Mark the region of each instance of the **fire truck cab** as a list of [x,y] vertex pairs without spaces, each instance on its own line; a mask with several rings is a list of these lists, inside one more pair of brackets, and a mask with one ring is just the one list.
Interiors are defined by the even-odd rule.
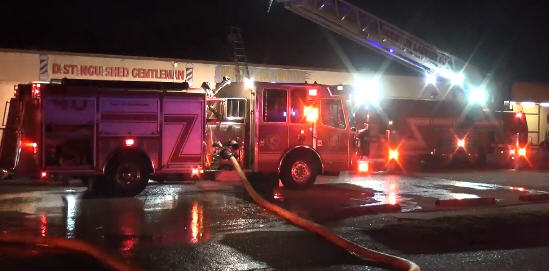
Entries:
[[247,169],[260,172],[279,174],[281,180],[285,186],[296,188],[304,188],[313,184],[317,175],[324,173],[336,173],[353,168],[355,152],[354,133],[350,126],[346,105],[342,97],[333,94],[328,86],[316,84],[256,83],[253,89],[245,89],[242,84],[236,83],[222,90],[217,97],[207,100],[207,123],[206,144],[208,148],[207,168],[214,170],[230,167],[218,154],[222,146],[230,145],[242,165]]
[[127,82],[118,81],[65,80],[55,83],[38,83],[18,85],[10,104],[7,123],[0,147],[0,165],[4,174],[9,173],[22,177],[32,177],[47,178],[52,176],[67,177],[73,176],[94,179],[97,186],[107,193],[118,195],[136,195],[144,189],[152,175],[160,176],[174,174],[191,176],[199,174],[203,163],[204,118],[205,96],[202,89],[193,94],[186,83]]

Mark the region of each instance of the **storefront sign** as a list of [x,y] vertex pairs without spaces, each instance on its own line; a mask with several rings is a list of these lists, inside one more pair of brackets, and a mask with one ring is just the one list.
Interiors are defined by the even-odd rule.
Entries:
[[193,69],[191,63],[183,63],[155,60],[142,60],[132,59],[110,58],[89,57],[62,55],[50,55],[49,60],[49,73],[51,79],[60,79],[64,78],[81,79],[110,80],[152,81],[182,82],[192,78]]
[[[310,76],[310,72],[301,70],[290,69],[268,68],[249,67],[250,76],[254,78],[255,81],[262,82],[292,83],[302,83],[308,80]],[[235,75],[235,70],[234,66],[230,65],[218,65],[215,70],[216,82],[221,82],[223,76],[227,76],[233,80],[237,78]]]

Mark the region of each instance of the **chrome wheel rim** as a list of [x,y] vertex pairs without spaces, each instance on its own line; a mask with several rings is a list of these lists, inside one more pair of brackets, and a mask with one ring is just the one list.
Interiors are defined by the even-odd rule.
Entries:
[[303,183],[307,181],[310,178],[312,170],[308,163],[307,163],[303,161],[297,161],[295,162],[294,162],[291,168],[291,175],[293,180],[299,183]]

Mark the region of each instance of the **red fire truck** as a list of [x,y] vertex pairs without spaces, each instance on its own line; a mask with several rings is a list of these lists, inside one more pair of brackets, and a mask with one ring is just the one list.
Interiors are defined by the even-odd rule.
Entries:
[[204,139],[204,118],[205,96],[201,90],[193,94],[186,83],[159,83],[81,80],[62,80],[56,83],[38,83],[18,85],[15,90],[15,96],[11,99],[7,121],[0,148],[0,166],[5,174],[15,174],[19,177],[79,176],[84,177],[97,177],[96,184],[107,192],[119,195],[136,195],[144,189],[151,174],[159,176],[173,174],[198,175],[202,169],[204,158],[202,143]]
[[10,104],[8,120],[0,148],[0,165],[4,172],[22,177],[64,177],[74,176],[94,179],[97,186],[107,192],[119,195],[135,195],[143,190],[150,177],[163,179],[172,174],[198,176],[205,170],[218,170],[228,168],[228,162],[219,156],[222,147],[231,147],[245,169],[261,172],[280,174],[281,181],[289,187],[304,188],[312,184],[319,173],[334,173],[352,168],[355,154],[354,133],[349,124],[345,104],[341,97],[331,93],[329,87],[315,84],[283,84],[257,83],[254,89],[245,89],[240,83],[224,89],[217,98],[206,99],[203,89],[189,91],[187,84],[75,80],[62,80],[57,83],[38,83],[18,85]]
[[473,106],[467,107],[455,101],[440,101],[394,99],[382,101],[378,107],[372,110],[369,121],[371,129],[380,131],[379,137],[386,141],[386,152],[378,152],[377,155],[389,160],[384,162],[390,169],[395,167],[405,170],[411,170],[427,167],[441,167],[451,163],[465,165],[499,167],[510,167],[527,159],[527,127],[524,115],[520,113],[499,111],[491,112]]
[[316,176],[322,173],[337,173],[341,171],[353,169],[356,154],[355,133],[350,126],[346,104],[342,96],[334,95],[328,86],[312,84],[256,83],[254,88],[248,89],[237,83],[225,88],[214,98],[207,100],[206,145],[208,149],[206,163],[207,169],[216,170],[230,167],[228,162],[219,156],[222,147],[231,147],[244,168],[266,173],[278,173],[284,185],[296,188],[304,188],[314,183]]

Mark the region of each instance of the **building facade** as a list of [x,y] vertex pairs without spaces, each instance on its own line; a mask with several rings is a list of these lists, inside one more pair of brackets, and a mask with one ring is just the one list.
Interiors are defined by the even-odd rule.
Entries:
[[[188,82],[192,88],[199,88],[203,82],[207,82],[212,86],[222,81],[223,76],[236,78],[234,64],[227,62],[217,62],[194,60],[108,55],[37,51],[0,49],[0,105],[5,105],[13,95],[14,84],[27,83],[40,81],[45,82],[55,79],[69,78],[74,79],[149,81],[180,82]],[[346,71],[309,68],[249,64],[250,75],[256,81],[264,82],[291,83],[314,82],[331,85],[352,84],[355,79],[353,74]],[[425,85],[423,77],[384,75],[379,77],[379,84],[383,97],[422,99],[441,98],[447,96],[436,87]],[[5,109],[1,113],[6,114]]]

